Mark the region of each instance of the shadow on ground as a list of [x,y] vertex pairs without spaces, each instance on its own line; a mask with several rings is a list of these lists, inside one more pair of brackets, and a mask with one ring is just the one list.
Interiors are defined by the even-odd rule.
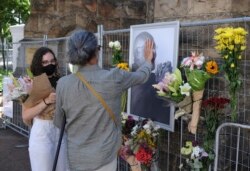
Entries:
[[0,131],[0,170],[3,171],[31,171],[30,167],[28,151],[28,138],[21,135],[8,128],[4,129],[5,128],[1,128]]

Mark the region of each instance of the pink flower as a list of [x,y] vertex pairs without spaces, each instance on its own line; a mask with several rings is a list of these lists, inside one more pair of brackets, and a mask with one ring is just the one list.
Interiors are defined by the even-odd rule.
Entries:
[[205,60],[205,58],[202,53],[197,56],[195,52],[191,52],[191,56],[189,57],[184,58],[181,64],[181,65],[186,67],[190,67],[190,70],[192,70],[196,68],[199,69],[201,68]]

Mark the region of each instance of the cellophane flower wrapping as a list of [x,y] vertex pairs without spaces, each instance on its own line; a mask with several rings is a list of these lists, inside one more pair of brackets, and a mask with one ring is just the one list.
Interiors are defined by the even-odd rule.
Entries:
[[136,164],[141,168],[136,167],[132,167],[130,168],[134,171],[140,169],[147,168],[151,167],[152,163],[156,159],[157,151],[157,145],[160,127],[154,123],[154,122],[149,119],[145,119],[137,121],[132,116],[125,113],[122,113],[122,127],[123,139],[123,143],[122,147],[120,151],[120,156],[132,166]]
[[183,115],[191,112],[192,101],[190,100],[191,86],[187,82],[185,83],[182,78],[181,72],[177,67],[173,73],[167,72],[165,74],[163,78],[159,83],[152,85],[156,90],[158,96],[163,99],[175,105],[178,109],[175,114],[175,118],[177,119],[179,117]]
[[9,94],[6,96],[7,100],[8,101],[13,100],[11,101],[16,101],[20,103],[21,103],[25,102],[29,95],[28,95],[32,88],[32,82],[30,78],[31,77],[25,76],[26,77],[21,77],[17,78],[10,74],[10,78],[12,79],[12,83],[10,84],[8,84]]

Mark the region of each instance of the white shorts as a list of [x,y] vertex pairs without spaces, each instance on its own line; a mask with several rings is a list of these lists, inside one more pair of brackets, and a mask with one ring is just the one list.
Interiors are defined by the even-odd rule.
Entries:
[[[52,120],[43,120],[38,118],[34,118],[33,123],[33,125],[31,129],[29,141],[29,153],[32,171],[52,171],[53,165],[54,160],[58,142],[60,131],[57,127],[55,127]],[[64,136],[62,142],[58,159],[56,170],[59,171],[68,171],[67,147],[66,144],[66,136]]]

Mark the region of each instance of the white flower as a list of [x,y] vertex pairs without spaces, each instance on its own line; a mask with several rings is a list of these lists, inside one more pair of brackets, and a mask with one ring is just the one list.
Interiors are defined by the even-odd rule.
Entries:
[[199,157],[201,152],[204,150],[198,146],[197,146],[193,148],[193,153],[192,151],[191,158],[193,159]]
[[182,162],[179,166],[179,169],[182,169],[183,168],[183,164]]
[[121,49],[121,45],[119,41],[115,41],[113,46],[115,46],[113,47],[117,50],[120,50]]
[[150,129],[146,129],[146,133],[150,135],[151,134],[151,130]]
[[154,128],[155,131],[159,130],[160,128],[159,124],[158,126],[157,124]]
[[123,112],[121,113],[122,117],[123,120],[127,120],[128,119],[128,115],[125,113]]
[[145,124],[143,127],[145,130],[150,129],[150,125],[149,124]]
[[131,134],[132,136],[136,135],[138,127],[138,125],[135,125],[132,129]]
[[185,83],[185,84],[180,86],[181,94],[183,95],[190,96],[191,85],[190,87],[189,83]]
[[114,42],[110,41],[109,43],[109,47],[112,48],[113,48],[114,44]]

